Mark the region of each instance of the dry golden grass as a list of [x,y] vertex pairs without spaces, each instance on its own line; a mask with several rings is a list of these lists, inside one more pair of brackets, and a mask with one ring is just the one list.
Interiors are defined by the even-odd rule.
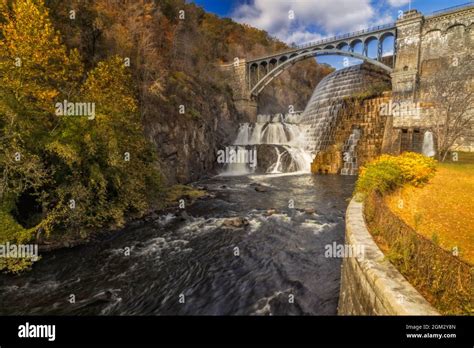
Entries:
[[451,162],[439,164],[437,173],[426,186],[419,188],[408,186],[397,192],[386,197],[385,199],[389,208],[423,236],[434,241],[446,250],[452,251],[457,246],[459,257],[470,264],[474,264],[474,153],[459,153],[459,162]]

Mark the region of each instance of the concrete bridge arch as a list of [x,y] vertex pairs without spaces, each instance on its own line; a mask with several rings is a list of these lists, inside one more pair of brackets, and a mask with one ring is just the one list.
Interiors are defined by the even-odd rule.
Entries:
[[[232,64],[228,64],[224,68],[232,71],[232,80],[233,96],[237,109],[243,114],[247,115],[250,120],[256,118],[257,104],[257,97],[264,88],[286,69],[301,60],[322,55],[334,55],[345,56],[359,59],[377,66],[391,73],[393,97],[398,100],[414,101],[422,95],[420,84],[432,71],[431,66],[435,66],[440,60],[453,59],[457,57],[468,57],[472,54],[474,6],[473,2],[437,11],[428,15],[424,15],[413,9],[405,12],[395,23],[374,27],[313,42],[281,52],[251,59],[238,59]],[[394,36],[393,58],[393,69],[382,63],[382,59],[385,40],[390,36]],[[373,53],[369,55],[369,42],[377,40],[377,53],[375,59]]]
[[[280,64],[276,65],[272,70],[266,72],[266,73],[263,77],[258,79],[255,84],[251,83],[254,79],[256,71],[260,71],[260,67],[262,66],[263,62],[259,64],[255,63],[250,63],[249,72],[250,93],[252,97],[256,97],[262,90],[285,70],[298,62],[312,57],[328,55],[334,55],[350,57],[362,60],[377,66],[390,73],[392,72],[392,68],[376,60],[370,58],[365,55],[354,52],[331,48],[326,48],[322,49],[316,48],[310,51],[305,51],[298,54],[292,54],[288,56],[282,56],[280,59]],[[267,66],[266,61],[264,66]]]

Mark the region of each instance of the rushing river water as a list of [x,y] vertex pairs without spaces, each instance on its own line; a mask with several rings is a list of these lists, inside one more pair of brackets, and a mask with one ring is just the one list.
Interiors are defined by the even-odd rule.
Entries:
[[[352,177],[330,176],[303,175],[217,177],[199,183],[216,196],[200,200],[180,214],[159,216],[146,222],[132,224],[105,241],[47,254],[27,273],[18,276],[0,275],[0,314],[141,315],[176,315],[189,314],[200,315],[300,314],[323,315],[336,314],[339,291],[341,259],[324,257],[325,245],[344,242],[344,212],[355,181]],[[223,226],[225,219],[234,216],[247,218],[249,225],[239,228]],[[267,192],[256,192],[255,183],[264,186]],[[315,208],[316,214],[304,213],[305,208]],[[277,209],[277,214],[269,215],[267,209]],[[124,256],[125,248],[131,248],[130,256]],[[294,200],[295,209],[289,208],[289,200]],[[75,295],[75,303],[69,303],[71,293]],[[235,256],[235,247],[239,247],[239,256]]]

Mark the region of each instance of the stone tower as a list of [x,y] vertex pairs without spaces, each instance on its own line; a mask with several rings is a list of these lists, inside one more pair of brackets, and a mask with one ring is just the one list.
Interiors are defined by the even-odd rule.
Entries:
[[416,10],[412,10],[404,13],[403,17],[396,22],[397,34],[396,48],[397,52],[396,60],[394,70],[391,75],[392,79],[392,84],[393,96],[395,100],[413,101],[416,99],[416,92],[418,88],[420,63],[420,58],[421,36],[423,24],[423,15]]
[[233,63],[220,67],[229,72],[230,81],[229,81],[233,91],[233,98],[237,111],[249,122],[256,122],[257,112],[257,101],[253,99],[250,93],[248,78],[247,76],[248,72],[246,60],[242,58],[236,58]]

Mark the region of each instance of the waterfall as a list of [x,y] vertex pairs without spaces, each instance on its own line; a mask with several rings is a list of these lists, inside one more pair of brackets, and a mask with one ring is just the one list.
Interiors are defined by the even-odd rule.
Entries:
[[294,166],[289,168],[293,171],[310,172],[311,168],[311,165],[313,158],[310,152],[303,150],[305,149],[301,147],[283,146],[292,158],[292,165]]
[[285,130],[283,123],[270,123],[266,126],[262,136],[262,143],[265,144],[287,144],[288,140],[286,135]]
[[433,157],[435,154],[433,137],[433,133],[430,131],[426,131],[424,134],[423,144],[422,147],[422,154],[428,157]]
[[262,123],[256,123],[252,129],[251,137],[250,139],[250,143],[251,145],[260,144],[262,140],[262,131],[264,124]]
[[234,145],[248,145],[249,143],[249,133],[250,127],[249,123],[242,123],[239,128],[237,137],[235,141],[234,140]]
[[253,173],[255,169],[248,160],[246,162],[248,152],[253,150],[253,147],[241,146],[234,145],[227,148],[229,153],[233,151],[235,155],[235,158],[227,163],[226,170],[221,174],[227,176],[232,176],[245,175]]
[[389,76],[365,64],[361,64],[338,70],[326,76],[317,86],[301,117],[301,123],[308,126],[305,133],[305,139],[306,149],[310,151],[315,155],[320,151],[324,150],[328,145],[334,144],[333,136],[338,120],[339,112],[343,106],[344,99],[365,90],[374,82],[389,81]]
[[[334,135],[345,99],[365,91],[375,82],[381,82],[390,83],[390,77],[384,72],[365,63],[335,71],[327,76],[319,83],[305,109],[302,113],[263,115],[257,115],[257,123],[244,123],[240,125],[234,145],[245,146],[255,146],[258,154],[258,170],[272,173],[283,172],[310,172],[311,164],[316,155],[334,143]],[[356,153],[357,144],[360,137],[360,131],[355,129],[345,143],[344,158],[344,165],[340,174],[351,175],[357,174],[358,164]],[[425,138],[428,148],[430,141],[429,135],[425,134]],[[255,168],[252,170],[247,167],[247,172],[255,172]],[[233,166],[228,166],[227,170],[234,170]],[[431,148],[433,147],[431,134]],[[238,172],[242,172],[241,165]]]
[[357,144],[360,138],[360,130],[354,128],[348,139],[343,147],[343,163],[344,161],[343,167],[341,170],[341,175],[356,175],[358,171],[358,167],[356,150]]
[[267,173],[281,173],[280,167],[282,166],[281,161],[282,155],[286,153],[284,152],[280,152],[280,151],[277,146],[275,148],[277,155],[277,160],[269,169],[268,167]]
[[[310,172],[310,167],[312,160],[312,156],[310,152],[305,150],[304,139],[307,126],[299,124],[301,114],[294,114],[257,115],[257,123],[242,123],[239,128],[233,145],[243,149],[253,146],[257,146],[257,153],[261,153],[257,157],[267,156],[266,161],[271,163],[267,168],[260,168],[263,172],[270,173],[295,172]],[[243,175],[255,172],[255,168],[250,168],[244,163],[232,163],[227,165],[224,175]],[[258,151],[264,146],[270,147],[273,150],[268,150]]]

